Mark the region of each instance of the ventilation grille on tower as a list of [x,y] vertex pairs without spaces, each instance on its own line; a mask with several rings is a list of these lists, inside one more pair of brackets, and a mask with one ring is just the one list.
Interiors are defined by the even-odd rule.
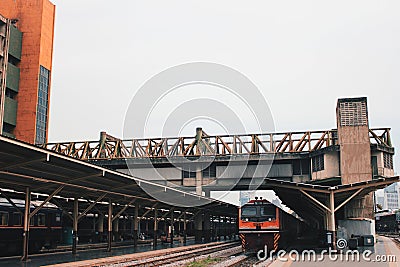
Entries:
[[340,122],[341,126],[368,126],[367,106],[366,102],[362,101],[364,102],[341,102],[339,107],[340,109]]

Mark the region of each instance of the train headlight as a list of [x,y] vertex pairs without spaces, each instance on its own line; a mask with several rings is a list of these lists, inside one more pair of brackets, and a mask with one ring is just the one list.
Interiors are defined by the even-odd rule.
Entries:
[[250,220],[247,218],[245,218],[246,223],[248,221]]

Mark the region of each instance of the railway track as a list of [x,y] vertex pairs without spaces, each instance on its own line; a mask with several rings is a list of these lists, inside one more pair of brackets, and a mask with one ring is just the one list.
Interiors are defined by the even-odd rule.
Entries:
[[53,267],[73,267],[71,266],[77,267],[102,266],[113,267],[136,266],[165,266],[169,267],[176,266],[184,266],[194,261],[199,261],[212,258],[225,258],[234,255],[239,255],[242,251],[241,244],[237,241],[232,241],[228,242],[216,242],[204,244],[179,247],[158,250],[143,252],[111,257],[101,258],[76,262],[70,262],[61,264],[49,265]]
[[241,246],[236,242],[232,242],[234,243],[216,244],[205,247],[201,247],[196,249],[172,253],[165,255],[156,256],[148,259],[135,260],[122,263],[106,264],[100,266],[114,267],[118,267],[133,266],[137,267],[146,266],[164,266],[169,267],[178,266],[182,266],[191,262],[196,261],[202,260],[208,258],[213,258],[217,257],[233,255],[237,254],[241,252]]
[[[31,255],[45,254],[70,251],[72,250],[72,245],[60,245],[62,246],[57,246],[57,248],[51,249],[42,248],[39,252]],[[102,249],[107,248],[108,244],[105,242],[101,243],[78,244],[77,246],[77,250],[89,250]],[[122,241],[118,242],[112,242],[112,247],[114,248],[125,247],[130,247],[135,243],[132,241]],[[153,240],[151,239],[152,240],[146,239],[148,240],[138,240],[138,246],[140,246],[152,244]],[[195,238],[192,237],[188,237],[187,240],[191,240]],[[160,239],[158,239],[158,243],[160,244],[162,243]],[[174,237],[174,242],[176,241]]]

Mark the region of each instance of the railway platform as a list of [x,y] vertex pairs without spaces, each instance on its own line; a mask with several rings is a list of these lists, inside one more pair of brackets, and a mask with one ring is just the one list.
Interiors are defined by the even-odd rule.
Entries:
[[[359,258],[355,255],[345,250],[341,253],[332,253],[331,255],[325,254],[321,256],[321,252],[319,250],[316,255],[316,260],[309,260],[308,256],[306,256],[304,261],[301,257],[301,251],[298,259],[293,253],[291,257],[287,255],[281,257],[285,260],[276,259],[264,266],[275,267],[315,267],[319,266],[330,267],[342,266],[363,267],[369,266],[386,267],[393,267],[400,266],[400,250],[399,245],[393,239],[382,236],[377,236],[377,241],[374,247],[368,247],[358,248]],[[370,249],[371,253],[365,251]]]
[[[123,246],[114,247],[112,251],[108,252],[106,248],[98,248],[79,250],[76,255],[70,253],[70,251],[50,252],[41,254],[31,255],[28,261],[25,262],[21,261],[19,256],[3,258],[0,258],[0,266],[19,266],[34,267],[48,265],[53,265],[65,263],[65,266],[69,266],[75,262],[90,260],[107,257],[112,257],[130,254],[140,255],[142,253],[155,253],[160,250],[164,249],[171,248],[171,244],[158,242],[158,246],[154,249],[152,242],[148,243],[139,244],[135,249],[131,244]],[[186,245],[181,243],[179,240],[174,241],[173,249],[193,245],[195,242],[194,238],[188,238]]]

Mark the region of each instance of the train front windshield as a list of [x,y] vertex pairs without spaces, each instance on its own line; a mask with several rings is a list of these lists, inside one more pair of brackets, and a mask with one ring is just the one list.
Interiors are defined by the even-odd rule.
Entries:
[[252,217],[257,216],[257,207],[253,206],[244,206],[242,209],[242,217]]
[[255,205],[247,204],[248,205],[244,205],[241,209],[241,220],[256,222],[271,221],[276,219],[276,206],[272,204]]

